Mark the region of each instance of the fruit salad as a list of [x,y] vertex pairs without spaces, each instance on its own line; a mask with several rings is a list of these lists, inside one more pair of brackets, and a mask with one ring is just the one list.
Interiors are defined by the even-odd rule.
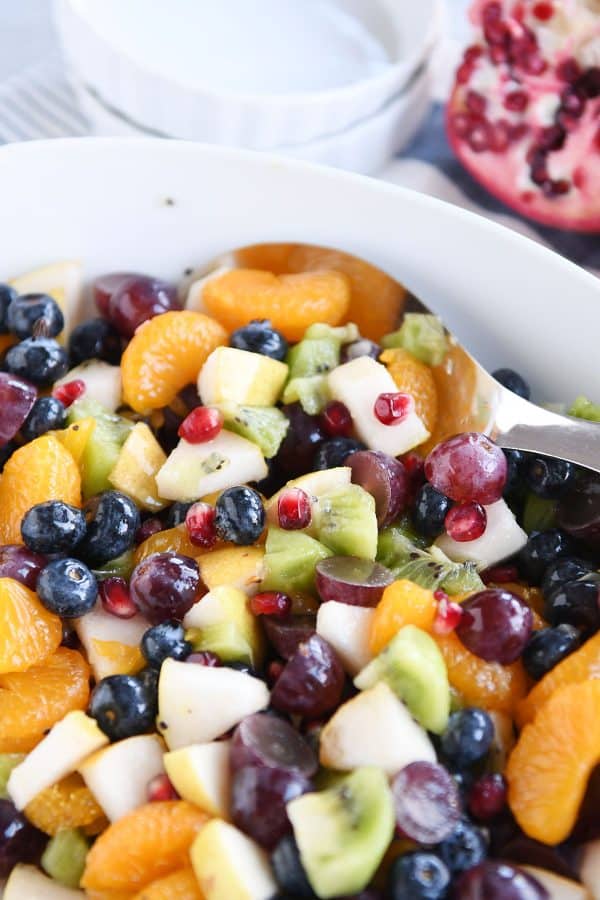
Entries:
[[[78,264],[62,262],[0,285],[0,454],[0,877],[5,879],[4,900],[290,900],[535,900],[600,898],[600,480],[566,462],[501,449],[485,435],[452,428],[449,372],[463,372],[457,348],[434,316],[404,312],[404,289],[371,266],[336,252],[286,245],[249,248],[229,267],[178,285],[135,272],[108,273],[92,282],[95,311],[82,321],[77,293]],[[495,377],[522,397],[530,394],[523,376],[503,368]],[[594,420],[600,409],[582,396],[571,411]],[[460,388],[471,389],[467,367]]]

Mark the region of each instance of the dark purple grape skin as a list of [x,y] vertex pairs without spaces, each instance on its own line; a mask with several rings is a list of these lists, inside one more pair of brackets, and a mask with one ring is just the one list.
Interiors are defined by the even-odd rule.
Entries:
[[461,802],[458,788],[453,778],[442,765],[425,761],[418,761],[408,765],[397,773],[392,782],[392,788],[397,826],[407,838],[422,844],[434,844],[444,840],[453,832],[461,817]]
[[379,563],[350,556],[333,556],[320,561],[315,568],[315,576],[317,592],[323,602],[335,601],[357,606],[372,607],[377,605],[386,587],[394,581],[394,576],[391,571]]
[[327,437],[316,416],[306,414],[299,403],[295,403],[282,406],[282,410],[289,420],[290,424],[285,437],[276,456],[278,470],[288,479],[302,475],[312,470],[312,464],[315,452]]
[[401,461],[380,451],[362,450],[349,456],[346,463],[351,469],[351,479],[353,483],[361,486],[375,498],[378,526],[382,528],[394,521],[405,509],[408,501],[409,487],[409,477]]
[[0,445],[3,445],[13,439],[29,415],[37,397],[37,390],[33,385],[18,376],[5,372],[0,372]]
[[197,561],[189,557],[169,552],[165,552],[152,555],[140,562],[131,575],[130,586],[131,597],[139,611],[154,625],[169,619],[182,620],[186,613],[205,590],[201,582]]
[[265,768],[261,766],[246,766],[233,774],[231,796],[231,816],[234,824],[266,849],[273,849],[280,839],[292,829],[286,811],[286,804],[295,798],[312,789],[312,782],[305,775],[276,768]]
[[175,285],[158,279],[146,276],[123,280],[110,297],[108,304],[108,318],[111,323],[121,335],[128,338],[132,337],[136,330],[142,323],[159,314],[170,311],[181,309]]
[[496,662],[507,665],[515,661],[521,654],[532,632],[533,618],[531,610],[520,597],[505,590],[492,588],[473,594],[461,604],[463,614],[456,629],[457,636],[468,650],[488,662]]
[[0,549],[0,578],[11,578],[25,585],[31,590],[35,590],[40,571],[47,565],[48,561],[46,557],[30,550],[22,545],[2,545]]
[[596,550],[600,549],[600,478],[596,475],[589,473],[577,481],[574,487],[562,498],[557,511],[557,519],[560,526],[573,537],[581,540],[589,546]]
[[299,645],[309,639],[316,631],[316,622],[315,617],[308,615],[290,615],[286,617],[263,616],[263,625],[268,639],[279,656],[289,660],[295,653]]
[[339,703],[343,692],[345,677],[343,668],[337,656],[329,644],[315,633],[305,642],[300,644],[296,652],[288,662],[276,682],[271,695],[271,703],[277,710],[312,718],[317,717],[335,708]]
[[507,862],[497,860],[484,862],[468,870],[461,875],[454,887],[453,897],[457,900],[549,900],[549,895],[546,889],[532,876],[515,866]]
[[283,771],[300,774],[307,778],[314,776],[318,768],[318,759],[313,750],[304,738],[287,722],[278,716],[261,713],[256,713],[246,718],[237,726],[232,737],[230,747],[230,766],[234,772],[248,766],[257,766],[265,768],[275,768]]
[[18,812],[12,802],[6,799],[0,799],[0,878],[6,878],[17,863],[24,863],[37,861],[47,841],[47,836],[33,826],[22,813]]

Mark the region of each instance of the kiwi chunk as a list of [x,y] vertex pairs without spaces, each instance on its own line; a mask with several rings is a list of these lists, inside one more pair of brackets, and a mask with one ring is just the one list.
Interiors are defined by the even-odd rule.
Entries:
[[226,427],[231,431],[257,444],[266,458],[271,458],[276,455],[289,427],[289,421],[283,412],[276,407],[260,406],[240,406],[232,409],[223,409]]
[[270,527],[267,536],[264,563],[265,576],[260,590],[273,590],[288,593],[305,591],[314,592],[315,566],[319,561],[333,555],[331,550],[301,531],[284,531],[278,528]]
[[326,375],[314,375],[310,376],[293,378],[286,386],[283,393],[283,403],[299,402],[305,412],[309,415],[315,415],[322,411],[330,398]]
[[372,687],[383,679],[399,697],[405,702],[414,718],[427,730],[439,734],[446,728],[450,709],[451,698],[446,666],[438,646],[430,635],[413,625],[405,625],[377,656],[355,678],[354,684],[362,691]]
[[25,759],[25,754],[15,753],[2,753],[0,756],[0,799],[8,799],[7,784],[8,780],[13,769]]
[[448,342],[444,327],[440,319],[436,315],[415,313],[406,313],[401,328],[383,338],[382,343],[383,348],[395,348],[400,347],[405,349],[418,359],[430,366],[439,365],[443,360],[447,352]]
[[332,490],[321,495],[314,510],[316,537],[336,555],[354,556],[364,559],[374,560],[377,553],[378,534],[375,501],[372,495],[358,485],[350,484]]
[[111,487],[109,476],[117,462],[123,445],[133,427],[133,423],[125,418],[108,412],[97,402],[84,396],[70,406],[67,415],[67,424],[71,425],[82,419],[91,417],[95,419],[96,425],[87,442],[82,457],[82,491],[85,499]]
[[191,628],[186,631],[185,637],[192,645],[194,651],[209,651],[215,653],[225,662],[242,662],[255,667],[258,661],[251,645],[236,622],[220,622],[200,628]]
[[392,795],[384,771],[374,767],[363,767],[342,778],[332,787],[323,791],[305,794],[289,803],[287,809],[303,864],[312,887],[319,898],[330,898],[359,893],[369,884],[392,839],[395,825]]
[[132,549],[126,551],[118,557],[108,561],[103,564],[98,568],[92,570],[98,580],[103,580],[110,577],[121,577],[128,580],[135,566],[135,551]]
[[315,339],[304,339],[289,350],[286,360],[289,367],[289,379],[308,377],[325,374],[330,371],[339,364],[340,346],[339,341],[326,337]]
[[533,493],[529,493],[526,498],[523,509],[522,520],[523,529],[529,534],[535,531],[544,531],[555,527],[556,523],[556,515],[558,504],[556,500],[542,498]]
[[78,829],[66,829],[60,831],[50,839],[41,858],[41,866],[48,875],[59,883],[71,888],[78,888],[85,866],[85,862],[89,847],[88,842]]

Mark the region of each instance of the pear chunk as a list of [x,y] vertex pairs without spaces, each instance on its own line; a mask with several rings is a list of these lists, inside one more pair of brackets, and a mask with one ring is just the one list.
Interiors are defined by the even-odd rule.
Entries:
[[273,877],[267,854],[252,840],[236,828],[220,819],[214,818],[203,827],[193,843],[190,853],[194,870],[204,897],[209,900],[271,900],[277,892],[277,885]]
[[164,757],[164,764],[168,775],[175,788],[182,798],[196,805],[209,815],[226,819],[230,819],[230,798],[231,784],[230,759],[230,741],[216,741],[204,744],[196,744],[166,753]]
[[454,541],[448,534],[444,534],[437,539],[435,544],[447,557],[456,562],[473,562],[483,569],[494,565],[518,552],[527,542],[527,535],[517,522],[514,515],[504,500],[500,499],[494,503],[484,507],[487,515],[486,528],[482,536],[474,540],[462,542]]

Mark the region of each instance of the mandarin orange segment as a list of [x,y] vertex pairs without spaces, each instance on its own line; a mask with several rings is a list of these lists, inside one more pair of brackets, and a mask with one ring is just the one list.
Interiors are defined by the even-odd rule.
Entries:
[[49,835],[54,835],[62,829],[83,828],[90,833],[97,833],[109,824],[108,823],[101,808],[79,774],[74,773],[40,792],[25,808],[25,815],[35,826]]
[[135,674],[145,667],[146,661],[138,646],[133,646],[117,641],[110,641],[95,639],[91,639],[90,657],[93,651],[97,656],[102,656],[103,667],[102,677],[119,674],[123,675],[130,674]]
[[134,557],[135,565],[139,564],[142,560],[154,554],[171,551],[183,555],[194,557],[201,555],[204,549],[191,543],[185,524],[183,523],[178,526],[155,533],[140,544],[136,549]]
[[463,697],[467,705],[479,706],[485,709],[505,712],[512,715],[517,704],[526,694],[528,683],[527,676],[520,660],[506,666],[493,662],[487,662],[473,654],[463,645],[454,632],[447,635],[433,635],[442,653],[447,667],[449,682]]
[[430,433],[434,431],[438,416],[438,401],[437,388],[431,367],[417,359],[413,355],[403,348],[388,349],[381,354],[380,359],[387,367],[394,380],[399,391],[410,394],[414,400],[416,411]]
[[90,892],[113,891],[137,891],[155,881],[189,864],[189,849],[198,831],[207,820],[207,816],[196,807],[185,801],[164,801],[145,804],[112,824],[98,838],[89,852],[81,885]]
[[435,431],[421,449],[425,453],[446,438],[466,430],[472,430],[473,416],[477,409],[477,374],[475,364],[471,358],[460,346],[451,345],[442,363],[431,370],[436,384],[438,400],[438,415]]
[[569,655],[555,666],[534,686],[526,697],[519,704],[516,710],[516,721],[520,728],[533,720],[538,710],[542,707],[555,691],[564,686],[592,679],[600,679],[600,631],[590,638],[577,650]]
[[600,680],[595,679],[565,686],[556,691],[539,710],[533,722],[525,726],[509,758],[506,771],[509,806],[518,823],[527,835],[546,844],[555,845],[567,838],[574,826],[591,772],[600,761]]
[[81,481],[78,466],[69,452],[53,434],[45,434],[15,451],[5,465],[0,482],[0,544],[23,543],[20,528],[22,517],[34,505],[48,500],[57,499],[75,506],[81,506]]
[[149,320],[139,327],[124,352],[121,363],[124,402],[137,412],[145,413],[169,405],[181,389],[189,384],[195,383],[204,362],[215,348],[226,343],[227,334],[216,320],[198,312],[183,310],[164,313]]
[[350,282],[344,274],[334,271],[307,272],[277,276],[271,272],[253,269],[235,269],[209,281],[203,290],[203,302],[205,309],[230,331],[247,324],[249,319],[267,319],[290,340],[297,341],[302,338],[307,327],[315,322],[337,325],[345,320],[350,300]]
[[39,743],[49,729],[70,711],[86,708],[90,691],[89,686],[90,668],[83,656],[75,650],[59,647],[56,652],[40,665],[31,667],[27,672],[0,675],[0,752],[27,752]]
[[204,900],[204,896],[201,891],[192,868],[186,868],[153,882],[136,894],[133,900]]
[[431,631],[437,610],[437,605],[432,591],[425,589],[406,579],[402,579],[394,582],[386,588],[375,610],[371,625],[369,638],[371,653],[378,654],[383,648],[395,635],[400,628],[408,624],[414,625],[426,631]]
[[60,618],[47,610],[40,602],[36,594],[21,583],[9,578],[0,578],[0,674],[14,672],[24,672],[32,666],[43,661],[57,649],[62,639],[62,624]]

